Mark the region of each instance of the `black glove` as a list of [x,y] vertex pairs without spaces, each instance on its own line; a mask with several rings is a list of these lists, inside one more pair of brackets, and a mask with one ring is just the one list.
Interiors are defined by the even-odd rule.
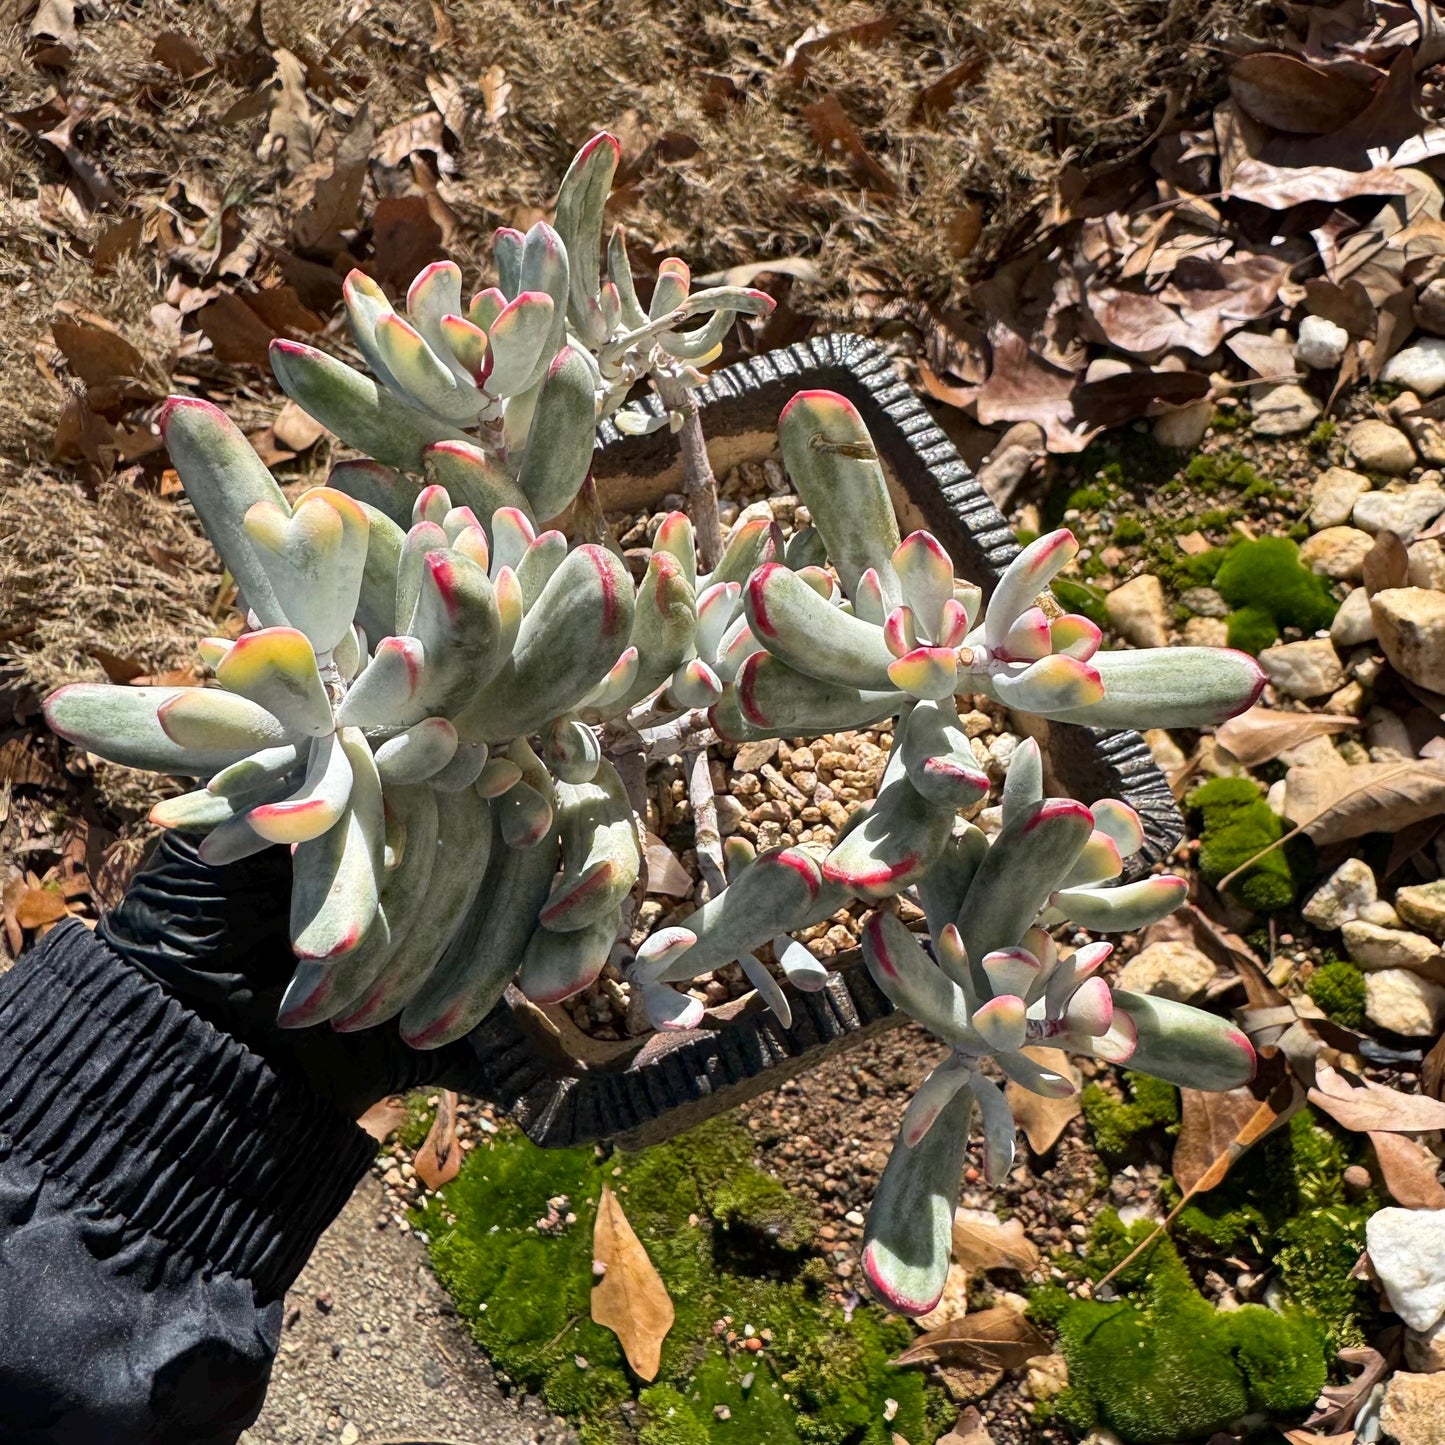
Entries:
[[279,1004],[296,964],[288,936],[291,860],[289,849],[276,846],[222,868],[201,862],[194,839],[167,831],[133,880],[120,906],[101,920],[96,930],[116,952],[196,1013],[267,1060],[279,1072],[300,1073],[315,1091],[355,1118],[382,1097],[434,1084],[484,1096],[490,1080],[465,1039],[429,1052],[413,1049],[400,1040],[395,1019],[367,1030],[342,1034],[325,1025],[283,1030],[276,1022]]

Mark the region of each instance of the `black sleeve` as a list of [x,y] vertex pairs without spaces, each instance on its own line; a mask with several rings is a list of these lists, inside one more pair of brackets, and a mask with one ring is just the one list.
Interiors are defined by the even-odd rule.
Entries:
[[282,1296],[374,1157],[374,1143],[339,1110],[182,1006],[76,922],[56,928],[0,979],[0,1439],[7,1445],[232,1445],[261,1409],[280,1330]]

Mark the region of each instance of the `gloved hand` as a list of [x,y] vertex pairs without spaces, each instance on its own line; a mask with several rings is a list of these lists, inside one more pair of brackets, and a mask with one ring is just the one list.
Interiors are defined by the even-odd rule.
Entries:
[[486,1097],[490,1077],[465,1039],[432,1051],[415,1050],[400,1040],[395,1019],[367,1030],[342,1034],[325,1025],[283,1030],[276,1022],[279,1004],[296,964],[288,934],[291,864],[289,849],[276,846],[222,868],[201,862],[194,839],[169,830],[133,879],[121,904],[98,923],[97,933],[130,963],[203,1018],[261,1056],[279,1072],[300,1072],[315,1091],[355,1118],[382,1097],[434,1084]]

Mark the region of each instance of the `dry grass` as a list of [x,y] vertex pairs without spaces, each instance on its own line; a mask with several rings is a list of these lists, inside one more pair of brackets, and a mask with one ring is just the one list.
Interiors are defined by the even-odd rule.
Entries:
[[[22,30],[0,36],[0,108],[12,118],[67,99],[87,109],[72,131],[75,147],[115,188],[111,204],[87,210],[62,152],[17,122],[0,127],[0,559],[0,630],[34,625],[23,642],[0,644],[0,677],[40,687],[87,670],[96,644],[163,669],[183,653],[209,598],[213,560],[175,505],[121,484],[88,500],[51,459],[54,422],[73,382],[48,335],[58,301],[91,308],[114,324],[173,387],[216,394],[244,427],[265,426],[278,403],[264,371],[222,365],[203,348],[178,356],[151,318],[179,277],[150,241],[102,277],[91,269],[91,247],[120,217],[174,212],[198,227],[231,203],[243,231],[263,244],[286,241],[300,192],[283,155],[259,160],[267,109],[228,122],[227,111],[272,84],[270,51],[286,46],[306,64],[319,159],[325,159],[363,101],[378,131],[430,108],[427,74],[454,77],[472,117],[444,166],[439,189],[461,223],[451,251],[476,274],[495,225],[533,219],[580,141],[604,126],[624,140],[624,182],[616,199],[641,266],[676,251],[700,274],[753,260],[803,255],[816,260],[822,283],[794,286],[793,311],[874,330],[889,302],[955,304],[978,273],[1046,215],[1061,167],[1126,153],[1144,141],[1169,105],[1187,106],[1219,80],[1211,39],[1248,21],[1252,0],[981,0],[966,9],[938,0],[902,6],[891,34],[814,51],[803,74],[784,62],[809,25],[828,32],[877,16],[882,6],[822,0],[657,5],[654,0],[588,0],[563,6],[540,0],[302,0],[264,5],[265,45],[261,47],[238,0],[87,0],[72,66],[59,74],[29,64]],[[894,193],[866,189],[846,157],[820,149],[806,108],[834,95]],[[191,38],[215,68],[183,83],[152,56],[156,35],[171,28]],[[918,115],[919,93],[955,66],[971,69],[946,110]],[[511,86],[506,112],[489,120],[481,77],[499,65]],[[406,161],[391,171],[374,162],[368,201],[413,185]],[[975,207],[983,230],[969,258],[959,255]],[[179,561],[157,567],[143,549],[149,539]]]

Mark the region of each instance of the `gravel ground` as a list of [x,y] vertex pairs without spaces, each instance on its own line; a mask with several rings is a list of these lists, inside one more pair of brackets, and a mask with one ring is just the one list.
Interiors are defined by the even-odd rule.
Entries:
[[265,1409],[241,1445],[373,1445],[381,1441],[463,1442],[467,1445],[575,1445],[576,1435],[532,1397],[505,1397],[430,1269],[421,1243],[389,1222],[380,1181],[368,1176],[320,1243],[288,1297],[282,1344]]

